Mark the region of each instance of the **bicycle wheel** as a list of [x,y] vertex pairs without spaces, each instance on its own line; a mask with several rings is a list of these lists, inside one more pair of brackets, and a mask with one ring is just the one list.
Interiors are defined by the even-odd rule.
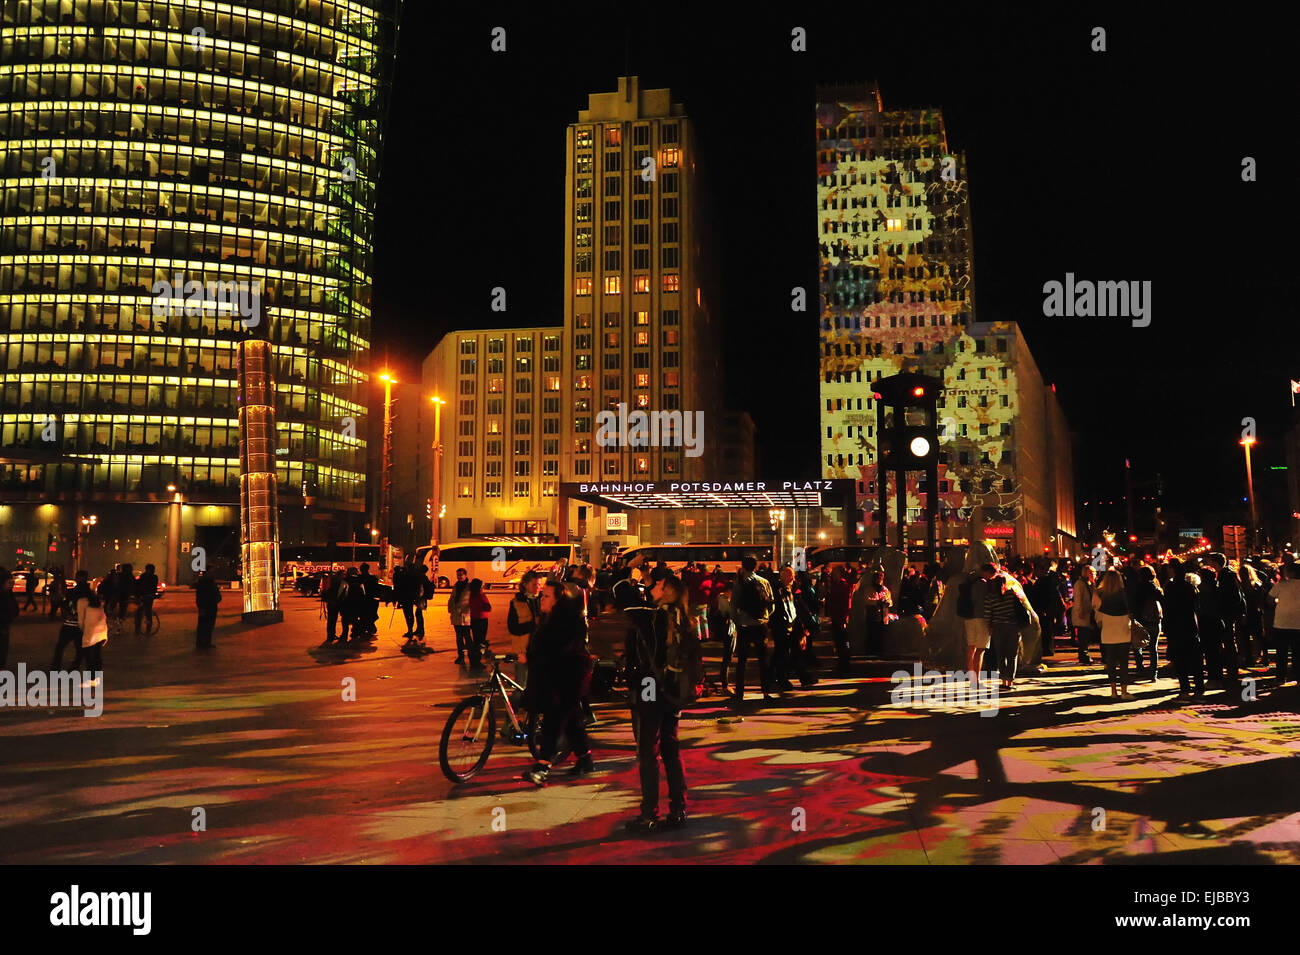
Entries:
[[451,713],[442,734],[439,753],[441,767],[445,776],[453,782],[466,782],[481,770],[486,763],[495,739],[495,717],[489,698],[479,695],[462,700]]
[[[535,761],[539,761],[541,757],[540,742],[543,728],[544,718],[541,712],[536,712],[529,715],[527,730],[528,748]],[[557,741],[556,750],[550,762],[553,766],[562,763],[571,753],[571,745],[565,733],[561,732]]]

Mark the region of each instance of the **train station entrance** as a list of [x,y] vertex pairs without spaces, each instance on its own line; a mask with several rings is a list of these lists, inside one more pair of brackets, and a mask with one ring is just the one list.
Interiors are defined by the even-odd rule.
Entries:
[[854,483],[851,479],[779,480],[639,481],[561,483],[559,490],[559,540],[577,544],[584,559],[598,565],[607,554],[638,544],[677,544],[694,543],[770,545],[777,564],[790,560],[795,548],[856,542]]

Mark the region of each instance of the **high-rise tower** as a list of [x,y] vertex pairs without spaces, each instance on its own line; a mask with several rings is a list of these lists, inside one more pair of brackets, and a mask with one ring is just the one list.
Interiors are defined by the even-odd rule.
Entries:
[[[117,541],[112,554],[95,560],[169,563],[165,508],[142,505],[181,500],[183,540],[235,550],[240,468],[236,366],[238,343],[254,327],[273,349],[275,462],[286,535],[307,540],[346,533],[350,513],[364,513],[366,386],[375,191],[399,0],[314,4],[255,0],[236,6],[155,0],[139,4],[34,2],[8,5],[0,45],[4,179],[0,184],[0,342],[6,374],[0,401],[4,454],[0,483],[14,514],[3,534],[20,551],[25,540],[68,533],[88,510],[98,512],[98,542]],[[55,508],[24,523],[21,501]]]

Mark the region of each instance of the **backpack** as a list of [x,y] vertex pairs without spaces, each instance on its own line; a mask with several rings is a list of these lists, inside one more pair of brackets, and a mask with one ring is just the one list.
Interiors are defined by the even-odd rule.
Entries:
[[661,679],[667,701],[672,705],[680,708],[694,703],[702,693],[705,680],[702,647],[698,634],[688,621],[683,620],[681,626],[676,627],[676,640],[669,639],[666,649],[666,667]]
[[752,574],[748,579],[739,578],[737,582],[739,592],[736,603],[738,609],[755,621],[765,622],[769,616],[774,606],[774,602],[764,589],[762,578]]

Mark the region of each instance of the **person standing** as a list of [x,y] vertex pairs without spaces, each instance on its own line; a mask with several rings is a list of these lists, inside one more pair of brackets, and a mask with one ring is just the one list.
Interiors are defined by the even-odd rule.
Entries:
[[[699,645],[686,604],[686,587],[672,574],[657,578],[651,591],[653,607],[630,607],[625,611],[634,625],[624,651],[628,666],[628,682],[637,723],[637,750],[641,788],[640,814],[624,826],[631,833],[646,833],[662,828],[680,828],[687,824],[686,805],[687,791],[678,737],[681,709],[670,700],[671,691],[657,675],[665,672],[670,662],[670,646]],[[665,822],[659,821],[659,763],[661,759],[667,779],[670,812]],[[747,556],[749,574],[753,574],[754,560]]]
[[733,590],[732,612],[737,625],[736,688],[732,698],[738,704],[743,703],[746,664],[751,649],[758,661],[761,692],[766,695],[775,695],[766,652],[767,625],[774,606],[774,600],[768,581],[756,572],[757,560],[751,555],[744,555]]
[[456,636],[457,656],[454,662],[458,665],[466,665],[466,655],[469,651],[472,638],[469,602],[469,580],[466,568],[461,568],[456,571],[456,580],[448,600],[447,609]]
[[1107,570],[1103,576],[1097,591],[1093,597],[1093,605],[1101,626],[1101,644],[1103,658],[1113,697],[1128,700],[1135,698],[1127,690],[1128,678],[1127,669],[1132,643],[1130,628],[1130,605],[1123,578],[1117,570]]
[[471,634],[469,649],[470,670],[474,673],[483,673],[485,669],[481,661],[483,651],[488,645],[487,635],[491,603],[483,592],[481,579],[476,578],[469,583],[468,598]]
[[885,583],[885,572],[877,567],[865,577],[862,598],[865,610],[866,632],[866,651],[868,656],[879,656],[883,654],[884,646],[884,634],[887,616],[893,603],[892,595]]
[[61,624],[51,666],[51,671],[61,671],[64,649],[68,645],[73,646],[75,651],[72,669],[79,670],[82,658],[81,641],[82,635],[77,610],[77,602],[81,597],[93,594],[89,584],[89,572],[83,569],[77,571],[73,588],[65,593],[59,609]]
[[1186,701],[1204,695],[1202,650],[1198,630],[1198,593],[1199,577],[1188,571],[1176,557],[1168,562],[1169,579],[1165,589],[1162,624],[1166,634],[1168,655],[1172,661],[1178,677],[1180,688],[1179,701]]
[[377,634],[377,625],[380,601],[378,596],[379,590],[379,582],[377,577],[369,572],[369,563],[362,562],[359,569],[359,576],[362,586],[364,597],[358,605],[359,628],[354,622],[353,639],[360,635],[366,636]]
[[835,567],[826,590],[826,610],[837,655],[837,666],[834,673],[838,677],[846,677],[850,675],[851,652],[848,631],[853,585],[846,565],[840,564]]
[[408,554],[402,565],[395,569],[393,584],[394,598],[402,610],[406,628],[403,637],[410,643],[424,639],[424,627],[423,614],[420,606],[423,595],[421,582],[416,573],[413,554]]
[[996,574],[996,566],[989,562],[980,567],[978,572],[965,574],[965,578],[958,586],[958,597],[956,605],[957,616],[963,621],[966,649],[966,668],[973,686],[978,686],[983,672],[983,658],[991,643],[991,630],[985,611],[990,579]]
[[107,615],[99,597],[87,590],[76,601],[77,616],[81,637],[81,654],[85,670],[91,675],[83,685],[97,685],[103,670],[102,651],[108,640],[108,626]]
[[159,581],[155,571],[155,564],[146,564],[144,571],[136,582],[137,608],[135,616],[135,635],[140,635],[142,631],[142,624],[146,619],[148,623],[145,633],[153,633],[156,620],[153,609],[153,605],[156,600]]
[[204,570],[200,574],[194,585],[196,603],[198,610],[198,620],[196,634],[196,649],[208,649],[214,646],[212,639],[218,611],[218,606],[222,599],[219,586],[208,571]]
[[6,669],[10,644],[10,629],[13,622],[20,614],[18,603],[13,591],[15,580],[7,568],[0,567],[0,670]]
[[728,692],[728,677],[736,641],[736,629],[732,609],[733,586],[731,582],[716,576],[711,580],[710,599],[712,606],[710,612],[710,636],[721,643],[720,680],[720,691],[725,696]]
[[1288,683],[1288,658],[1292,676],[1300,679],[1300,564],[1289,562],[1283,566],[1281,579],[1272,585],[1271,598],[1274,603],[1272,637],[1276,655],[1276,673],[1278,686]]
[[808,612],[797,587],[793,569],[787,565],[780,569],[774,607],[770,620],[770,626],[773,642],[772,681],[775,688],[783,692],[795,689],[789,678],[793,673],[798,675],[803,688],[814,686],[816,681],[806,667],[801,642],[810,639],[813,631]]
[[1020,628],[1029,622],[1032,609],[1019,582],[1009,574],[998,570],[994,564],[984,564],[980,570],[988,585],[985,601],[985,616],[988,621],[992,646],[998,667],[1001,689],[1013,690],[1018,662],[1021,641]]
[[[1133,605],[1136,618],[1149,635],[1148,645],[1145,651],[1134,646],[1133,653],[1136,658],[1136,680],[1141,680],[1144,670],[1149,674],[1148,679],[1155,681],[1158,675],[1158,642],[1162,626],[1164,593],[1154,568],[1146,563],[1135,571],[1138,578]],[[1149,666],[1144,663],[1144,656],[1149,662]]]
[[128,614],[131,601],[135,598],[136,581],[132,563],[125,563],[118,570],[118,578],[115,590],[116,602],[114,607],[105,607],[105,612],[115,616],[116,624],[116,631],[120,636],[124,631],[124,622]]
[[1070,615],[1075,637],[1079,663],[1086,665],[1091,663],[1089,647],[1096,636],[1097,626],[1092,598],[1095,592],[1095,572],[1091,564],[1084,564],[1074,585],[1072,605]]
[[1239,682],[1239,655],[1237,643],[1237,631],[1245,615],[1246,605],[1237,572],[1229,566],[1226,557],[1220,553],[1211,553],[1207,558],[1216,570],[1217,585],[1216,589],[1222,626],[1221,651],[1222,666],[1225,672],[1219,674],[1220,680],[1224,678],[1235,687]]
[[[322,584],[320,598],[325,607],[327,636],[325,643],[330,645],[336,638],[338,621],[343,610],[347,587],[344,572],[336,568]],[[340,642],[347,642],[346,617],[345,618],[343,635]]]
[[507,630],[511,637],[510,644],[512,653],[516,655],[515,672],[515,681],[524,687],[528,686],[529,674],[528,651],[531,637],[537,628],[542,613],[540,593],[542,581],[540,573],[530,570],[523,575],[519,590],[508,606]]
[[526,650],[531,666],[530,703],[542,713],[542,729],[537,762],[522,776],[538,786],[545,786],[561,732],[569,739],[576,759],[569,775],[585,775],[595,770],[581,704],[590,689],[592,662],[587,646],[587,625],[581,601],[567,595],[564,583],[556,578],[549,578],[539,594],[540,575],[529,579],[525,574],[526,581],[517,600],[522,598],[535,621],[540,619],[527,642]]

